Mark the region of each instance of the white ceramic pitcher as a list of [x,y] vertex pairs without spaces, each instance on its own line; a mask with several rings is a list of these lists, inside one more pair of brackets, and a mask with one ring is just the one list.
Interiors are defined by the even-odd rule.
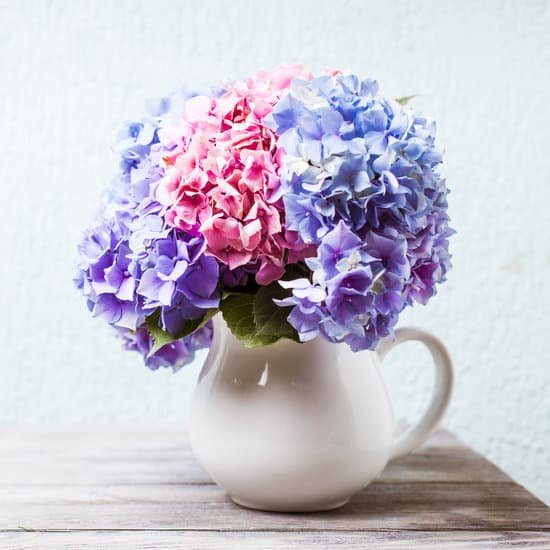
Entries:
[[[332,344],[319,337],[302,345],[285,339],[264,348],[246,348],[230,333],[220,315],[214,319],[214,338],[195,391],[190,428],[191,443],[195,456],[215,482],[222,486],[236,503],[250,508],[278,511],[313,511],[333,509],[346,503],[352,495],[366,486],[381,473],[388,461],[408,453],[422,443],[441,418],[450,399],[453,377],[452,364],[445,346],[433,335],[416,328],[397,328],[395,341],[382,341],[376,351],[352,353],[346,345]],[[393,413],[386,388],[379,372],[379,365],[390,348],[409,340],[421,341],[430,350],[435,366],[435,387],[428,410],[415,426],[396,437]]]

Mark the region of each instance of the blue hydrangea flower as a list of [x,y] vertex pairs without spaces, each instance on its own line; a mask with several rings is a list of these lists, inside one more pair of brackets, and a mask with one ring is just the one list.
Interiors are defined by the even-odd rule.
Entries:
[[327,233],[318,248],[316,257],[307,259],[306,263],[312,272],[312,280],[304,279],[279,282],[284,287],[293,291],[289,298],[275,301],[277,305],[284,307],[293,306],[288,321],[295,327],[303,342],[320,334],[331,342],[347,342],[353,350],[372,349],[380,339],[389,335],[404,304],[402,293],[402,277],[405,254],[404,244],[373,234],[369,242],[364,242],[341,220],[336,227]]
[[[356,75],[337,75],[316,78],[310,81],[294,80],[288,93],[264,121],[278,134],[278,145],[286,151],[283,179],[284,199],[287,226],[297,232],[303,242],[317,246],[317,256],[306,261],[312,272],[311,281],[300,281],[300,287],[292,288],[293,296],[280,305],[293,305],[289,320],[304,340],[318,333],[335,342],[346,342],[354,349],[374,348],[379,339],[390,335],[402,309],[416,302],[425,303],[436,291],[436,285],[444,280],[450,265],[448,239],[452,232],[448,225],[446,184],[437,171],[442,158],[435,146],[435,122],[379,95],[376,80],[360,80]],[[320,289],[326,296],[311,312],[309,296],[315,289]]]
[[434,168],[442,159],[434,144],[435,124],[431,120],[416,116],[396,102],[379,96],[376,82],[371,80],[361,81],[353,75],[335,77],[327,76],[314,79],[310,82],[295,80],[289,93],[276,107],[265,122],[279,134],[279,145],[287,151],[284,184],[289,226],[298,231],[307,223],[305,219],[310,211],[321,212],[324,231],[302,231],[306,242],[318,243],[324,234],[342,218],[362,237],[371,227],[380,225],[379,216],[396,218],[394,225],[403,225],[407,229],[413,229],[424,221],[423,216],[435,206],[445,208],[446,188]]

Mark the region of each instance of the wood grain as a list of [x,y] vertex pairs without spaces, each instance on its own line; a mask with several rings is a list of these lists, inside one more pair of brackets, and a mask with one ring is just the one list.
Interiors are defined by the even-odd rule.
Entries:
[[178,427],[102,427],[43,428],[0,428],[0,548],[173,548],[185,546],[196,548],[220,548],[229,545],[241,548],[283,548],[298,544],[306,548],[319,548],[340,544],[347,548],[364,548],[366,544],[381,545],[385,548],[435,547],[444,548],[479,547],[496,548],[510,544],[521,547],[550,547],[550,509],[489,462],[463,445],[447,432],[440,430],[419,450],[389,465],[377,481],[355,496],[349,504],[336,511],[312,514],[282,514],[257,512],[237,507],[208,477],[193,458],[185,431]]
[[[10,484],[93,485],[190,483],[203,484],[213,482],[196,462],[190,449],[186,432],[178,427],[135,428],[89,427],[78,427],[37,430],[33,428],[3,428],[0,432],[0,486]],[[469,449],[461,445],[447,432],[440,430],[418,451],[388,465],[378,482],[436,482],[440,481],[469,482],[486,482],[509,481],[508,477],[491,464]]]
[[239,508],[230,501],[221,489],[213,485],[121,485],[110,487],[41,486],[6,488],[0,498],[0,529],[14,529],[21,525],[34,529],[177,529],[250,530],[271,529],[284,530],[300,528],[305,525],[311,529],[343,529],[366,530],[378,528],[432,530],[461,529],[550,529],[550,510],[520,487],[508,484],[414,483],[375,483],[354,497],[346,506],[329,513],[295,514],[260,513]]
[[69,532],[0,532],[0,547],[12,550],[41,550],[48,548],[59,550],[107,549],[130,550],[153,549],[157,550],[192,549],[218,550],[232,548],[240,550],[276,550],[297,547],[301,550],[331,549],[338,546],[347,550],[362,550],[366,548],[403,549],[431,549],[454,550],[476,548],[480,549],[517,548],[550,548],[550,534],[546,532],[526,531],[482,531],[476,532],[454,531],[441,532],[421,531],[388,531],[356,532],[352,531],[290,532],[269,531],[243,532],[183,531],[91,531]]

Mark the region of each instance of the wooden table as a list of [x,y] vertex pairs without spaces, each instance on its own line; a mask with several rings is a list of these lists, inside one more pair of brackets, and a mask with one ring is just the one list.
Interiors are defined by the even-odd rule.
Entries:
[[332,512],[305,514],[282,514],[251,511],[234,505],[196,463],[190,450],[184,430],[178,427],[96,427],[75,428],[0,428],[0,548],[19,549],[138,548],[233,548],[240,550],[251,548],[325,548],[340,544],[345,549],[382,548],[496,548],[509,546],[550,548],[550,509],[490,463],[460,443],[449,432],[439,431],[418,451],[389,465],[379,480],[360,493],[347,506]]

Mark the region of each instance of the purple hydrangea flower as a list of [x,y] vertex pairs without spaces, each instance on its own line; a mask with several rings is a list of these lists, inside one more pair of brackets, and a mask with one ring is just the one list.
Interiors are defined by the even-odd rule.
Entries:
[[[104,193],[97,223],[84,234],[79,247],[78,271],[74,282],[87,299],[88,306],[94,316],[99,316],[115,327],[124,337],[127,344],[147,356],[152,344],[144,319],[160,306],[162,328],[173,334],[180,332],[187,320],[199,317],[209,308],[218,306],[218,265],[213,258],[205,256],[203,239],[191,239],[165,225],[162,205],[156,200],[156,189],[164,173],[162,158],[163,152],[174,145],[163,139],[161,128],[167,124],[174,124],[183,112],[186,99],[197,94],[181,91],[171,96],[150,103],[145,118],[125,123],[118,132],[115,150],[120,156],[120,170]],[[178,366],[192,359],[195,348],[209,346],[211,330],[202,329],[190,337],[179,340],[163,348],[145,361],[149,367]]]
[[78,271],[74,281],[87,300],[88,307],[94,316],[104,318],[108,323],[129,329],[135,329],[139,320],[134,304],[134,296],[135,282],[128,271],[129,262],[128,255],[129,250],[120,227],[112,221],[103,221],[85,232],[79,246],[79,260],[77,265]]
[[433,270],[436,266],[431,256],[411,269],[407,253],[407,241],[398,234],[387,236],[371,231],[363,241],[341,219],[336,226],[323,237],[315,257],[307,259],[306,263],[312,272],[312,280],[304,279],[280,282],[282,287],[292,290],[292,296],[274,302],[281,307],[292,307],[288,320],[298,332],[301,340],[305,341],[320,334],[330,341],[347,343],[355,351],[363,349],[374,349],[380,339],[390,336],[400,313],[407,304],[407,298],[423,302],[434,287],[428,284],[434,277]]
[[299,334],[301,341],[307,341],[316,337],[319,333],[319,323],[326,319],[327,315],[322,305],[326,297],[324,290],[319,286],[313,285],[306,279],[297,279],[292,281],[280,281],[280,285],[286,289],[292,289],[292,296],[279,300],[275,299],[274,303],[282,307],[294,306],[289,315],[289,322],[295,327]]
[[218,290],[219,270],[217,261],[213,257],[204,255],[205,243],[202,236],[192,237],[177,230],[172,230],[169,237],[155,240],[145,261],[141,262],[142,273],[136,294],[144,297],[143,310],[152,310],[160,307],[163,328],[175,336],[182,331],[187,320],[201,318],[206,310],[218,307],[220,298]]
[[121,329],[117,329],[118,336],[122,339],[124,348],[130,350],[139,352],[142,356],[145,364],[152,370],[156,370],[162,367],[167,367],[176,372],[194,360],[196,351],[209,346],[212,338],[212,323],[210,322],[187,337],[175,341],[164,346],[155,353],[150,355],[153,344],[152,339],[145,326],[140,327],[135,331],[130,331]]

